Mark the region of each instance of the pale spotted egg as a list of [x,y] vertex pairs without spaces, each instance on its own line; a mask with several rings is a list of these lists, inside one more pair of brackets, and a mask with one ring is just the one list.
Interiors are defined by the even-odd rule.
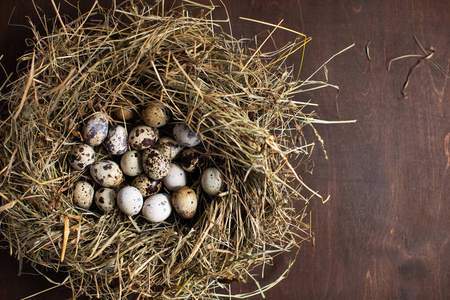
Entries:
[[153,222],[161,222],[165,220],[171,215],[172,209],[170,203],[170,195],[164,193],[160,193],[149,197],[145,201],[142,210],[142,214],[148,221]]
[[125,214],[129,216],[133,216],[138,214],[141,210],[143,205],[143,198],[141,194],[138,189],[132,186],[126,186],[119,191],[117,195],[117,204],[120,210]]
[[173,136],[176,141],[183,146],[188,147],[193,147],[199,144],[200,144],[201,140],[197,137],[193,131],[191,131],[187,124],[183,123],[176,123],[173,129]]

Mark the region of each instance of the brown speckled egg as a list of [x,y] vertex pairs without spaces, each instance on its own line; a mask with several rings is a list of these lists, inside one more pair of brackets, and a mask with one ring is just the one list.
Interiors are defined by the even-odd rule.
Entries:
[[159,151],[170,160],[171,160],[175,159],[178,155],[184,148],[183,146],[178,143],[173,139],[172,138],[167,136],[162,136],[164,137],[161,137],[156,146],[152,147],[155,149]]
[[157,128],[161,127],[167,124],[170,119],[171,114],[170,109],[161,103],[159,102],[152,102],[148,104],[142,112],[141,116],[145,123],[149,126]]
[[170,167],[170,163],[168,159],[158,151],[154,149],[145,149],[142,155],[142,163],[144,171],[150,179],[159,180],[165,177],[169,172]]
[[74,184],[73,201],[73,203],[79,207],[87,209],[92,205],[94,194],[94,190],[93,186],[89,183],[85,181],[79,181]]
[[107,160],[96,162],[90,166],[90,173],[93,179],[99,184],[104,187],[111,187],[118,186],[124,179],[123,174],[118,164],[113,161]]
[[120,107],[116,109],[113,112],[115,116],[118,120],[128,121],[132,119],[133,118],[135,113],[134,112],[131,108],[124,107]]
[[181,152],[179,161],[180,161],[181,166],[185,171],[190,172],[194,172],[196,168],[200,167],[203,163],[203,158],[201,154],[192,148],[189,148]]
[[68,159],[69,163],[75,170],[79,170],[80,171],[91,165],[95,160],[95,153],[94,149],[90,146],[86,144],[80,144],[74,146],[68,155]]
[[114,209],[116,202],[116,196],[117,194],[113,189],[109,188],[100,188],[100,189],[96,191],[94,195],[94,199],[96,204],[99,209],[106,213],[111,211]]
[[181,217],[185,219],[189,219],[193,218],[196,212],[198,203],[197,198],[195,191],[186,186],[184,186],[175,190],[171,196],[172,204],[177,214]]
[[160,180],[155,180],[151,179],[144,174],[141,174],[138,176],[133,180],[131,185],[137,188],[141,193],[143,197],[147,197],[153,195],[157,193],[161,190],[162,186],[162,181]]
[[158,130],[152,127],[144,125],[140,125],[132,129],[128,137],[128,141],[131,147],[136,150],[141,150],[152,147],[156,144],[159,137]]
[[107,136],[105,142],[104,140],[104,144],[108,152],[112,155],[121,155],[126,152],[128,148],[127,137],[127,133],[126,129],[122,126],[119,125],[110,129]]
[[89,118],[86,123],[86,124],[82,129],[82,135],[85,142],[92,147],[100,145],[104,141],[107,136],[108,132],[108,120],[106,115],[102,113],[97,113]]
[[117,119],[121,121],[126,121],[130,120],[135,116],[135,112],[134,108],[135,98],[130,96],[124,96],[122,95],[123,98],[119,98],[115,103],[116,107],[114,108],[113,108],[112,112]]

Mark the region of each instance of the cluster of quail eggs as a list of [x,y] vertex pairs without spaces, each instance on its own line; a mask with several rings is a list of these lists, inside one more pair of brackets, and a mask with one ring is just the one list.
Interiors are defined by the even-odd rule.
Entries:
[[[169,109],[159,102],[151,102],[142,110],[141,115],[145,125],[137,125],[128,132],[126,128],[120,125],[114,126],[109,126],[108,117],[102,113],[93,114],[86,122],[81,131],[84,143],[75,144],[68,156],[69,164],[76,170],[81,171],[88,169],[95,184],[93,185],[87,181],[78,181],[74,184],[73,199],[74,204],[88,210],[94,202],[99,209],[105,213],[112,211],[117,206],[126,216],[134,216],[141,213],[144,218],[151,222],[161,222],[167,219],[171,214],[173,209],[183,219],[193,218],[196,213],[198,202],[198,196],[195,191],[188,186],[189,178],[188,174],[200,171],[202,159],[201,153],[195,146],[199,145],[201,141],[185,123],[176,123],[173,127],[172,136],[160,136],[159,129],[169,122],[171,114]],[[203,191],[211,196],[216,196],[221,192],[223,185],[219,170],[215,168],[207,168],[201,172],[201,186]],[[96,161],[96,154],[94,148],[103,146],[109,154],[104,159]],[[122,110],[116,116],[124,120],[129,120],[135,117],[132,113]]]

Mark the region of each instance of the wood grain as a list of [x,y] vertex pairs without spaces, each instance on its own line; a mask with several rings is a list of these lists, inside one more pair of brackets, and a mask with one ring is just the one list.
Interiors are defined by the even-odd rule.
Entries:
[[[417,58],[408,58],[393,62],[389,71],[386,64],[393,58],[408,54],[423,54],[412,36],[416,36],[424,47],[436,49],[433,58],[448,72],[450,64],[450,1],[407,0],[391,1],[321,0],[246,1],[224,0],[231,18],[233,34],[237,37],[249,37],[271,29],[266,26],[241,20],[240,16],[276,23],[283,19],[282,25],[314,37],[307,47],[302,73],[303,78],[314,71],[333,54],[354,43],[354,47],[336,58],[327,65],[329,82],[340,87],[338,102],[339,114],[336,107],[335,90],[329,89],[303,95],[303,100],[311,99],[320,105],[317,110],[321,118],[331,120],[357,119],[357,123],[349,125],[324,125],[315,126],[324,140],[329,159],[325,159],[319,146],[313,157],[315,164],[314,175],[304,175],[306,183],[325,196],[331,194],[331,200],[325,204],[315,201],[311,205],[315,245],[305,244],[288,278],[273,289],[264,293],[267,299],[450,299],[450,129],[449,80],[428,60],[424,60],[413,72],[406,90],[407,98],[401,99],[401,89],[410,68],[417,62]],[[29,1],[0,1],[0,52],[6,56],[2,62],[8,72],[14,72],[16,58],[25,50],[24,38],[29,35],[25,28],[6,25],[13,8],[12,23],[26,24],[25,16],[32,14],[33,8]],[[50,286],[42,277],[27,275],[17,276],[17,262],[5,251],[1,251],[0,299],[19,299]],[[268,267],[262,283],[267,283],[279,276],[290,255],[285,255],[276,260],[273,267]],[[71,292],[64,289],[57,289],[33,299],[63,299],[71,296]],[[278,31],[274,40],[278,46],[296,37],[290,33]],[[239,292],[251,289],[251,284],[234,286],[232,291]],[[50,15],[52,11],[49,1],[37,1]],[[290,64],[299,64],[300,56],[289,60]],[[317,78],[324,79],[324,72],[318,72]],[[369,45],[369,61],[365,45]],[[260,295],[251,299],[263,299]]]

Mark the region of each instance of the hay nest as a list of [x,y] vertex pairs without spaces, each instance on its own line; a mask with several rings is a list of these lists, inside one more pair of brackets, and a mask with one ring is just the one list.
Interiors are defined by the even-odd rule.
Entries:
[[[204,6],[165,10],[161,3],[151,6],[139,1],[126,2],[110,10],[95,6],[86,14],[80,14],[74,21],[63,21],[61,16],[49,22],[44,37],[35,30],[31,51],[20,59],[22,76],[10,85],[10,91],[1,95],[1,104],[8,112],[0,126],[3,143],[1,150],[1,230],[16,257],[29,259],[35,265],[68,272],[66,283],[76,296],[82,294],[113,299],[125,298],[132,293],[159,299],[216,298],[220,295],[216,288],[227,288],[227,283],[249,279],[251,269],[270,262],[277,254],[292,250],[311,237],[307,207],[308,199],[302,195],[305,187],[295,170],[309,158],[313,145],[305,142],[301,128],[314,122],[314,116],[303,111],[309,104],[292,99],[310,82],[295,79],[292,68],[285,66],[285,60],[291,54],[304,48],[308,39],[301,35],[293,42],[273,53],[262,53],[248,41],[237,40],[223,32],[221,28],[211,17],[212,7]],[[87,210],[75,206],[72,200],[74,183],[80,180],[92,181],[87,171],[74,171],[69,165],[67,157],[73,145],[81,140],[80,130],[88,117],[99,111],[109,116],[110,124],[132,127],[142,123],[138,117],[128,122],[113,116],[116,109],[132,109],[137,115],[149,101],[159,101],[170,107],[173,117],[169,127],[178,121],[186,122],[202,141],[199,147],[209,162],[203,167],[214,166],[218,168],[226,185],[224,192],[213,198],[202,192],[198,180],[192,180],[191,185],[199,197],[199,208],[195,217],[187,221],[174,216],[162,223],[150,223],[140,216],[129,218],[118,210],[106,215],[95,209]],[[109,154],[101,147],[97,147],[97,159],[107,158]],[[201,17],[191,17],[187,10],[201,12]]]

